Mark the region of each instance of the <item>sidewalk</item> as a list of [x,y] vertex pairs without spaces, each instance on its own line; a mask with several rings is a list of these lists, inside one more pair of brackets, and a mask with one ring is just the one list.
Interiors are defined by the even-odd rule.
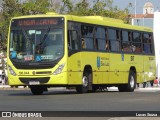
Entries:
[[0,85],[0,88],[10,88],[10,86],[8,85]]
[[[144,88],[142,87],[136,88],[135,91],[142,91],[140,92],[145,91],[147,91],[145,92],[150,91],[160,91],[160,86],[154,86],[152,87],[151,86]],[[118,88],[116,87],[108,87],[108,91],[118,91]]]

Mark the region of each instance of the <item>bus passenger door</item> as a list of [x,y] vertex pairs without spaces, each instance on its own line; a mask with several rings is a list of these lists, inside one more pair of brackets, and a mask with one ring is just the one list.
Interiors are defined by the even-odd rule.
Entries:
[[68,84],[72,85],[79,84],[80,84],[81,78],[81,63],[80,59],[79,46],[79,42],[78,31],[74,30],[68,30],[68,71],[67,69],[68,73]]

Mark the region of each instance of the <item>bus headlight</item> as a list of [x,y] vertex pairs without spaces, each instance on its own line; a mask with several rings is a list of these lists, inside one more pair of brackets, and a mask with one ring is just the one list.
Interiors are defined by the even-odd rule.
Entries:
[[16,74],[12,68],[11,66],[8,66],[9,71],[11,75],[16,76]]
[[60,65],[59,66],[53,73],[54,75],[59,74],[61,73],[65,65],[64,63]]

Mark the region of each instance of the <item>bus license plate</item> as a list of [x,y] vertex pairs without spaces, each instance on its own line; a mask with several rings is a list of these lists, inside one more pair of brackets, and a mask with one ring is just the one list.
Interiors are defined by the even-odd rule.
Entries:
[[41,83],[38,81],[29,81],[29,85],[39,85]]

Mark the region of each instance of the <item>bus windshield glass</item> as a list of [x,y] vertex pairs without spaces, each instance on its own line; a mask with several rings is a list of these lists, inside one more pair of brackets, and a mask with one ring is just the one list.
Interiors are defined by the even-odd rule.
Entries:
[[18,19],[12,20],[11,26],[10,39],[10,58],[12,61],[19,62],[41,62],[54,61],[61,58],[63,56],[64,52],[64,18],[34,18],[30,19]]

